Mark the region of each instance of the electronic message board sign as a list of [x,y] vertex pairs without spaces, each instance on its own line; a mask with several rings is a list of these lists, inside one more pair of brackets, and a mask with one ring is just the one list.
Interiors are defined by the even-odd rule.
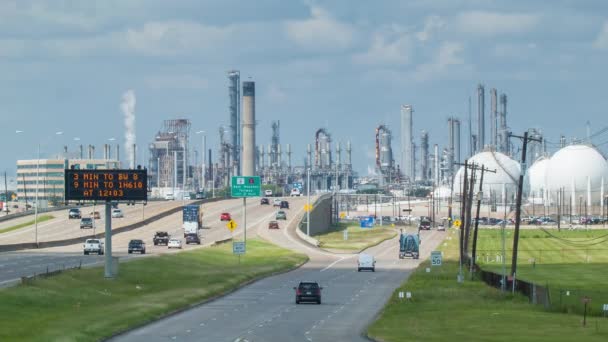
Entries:
[[65,169],[65,200],[84,200],[107,201],[147,201],[147,170],[143,169],[131,169],[95,170]]

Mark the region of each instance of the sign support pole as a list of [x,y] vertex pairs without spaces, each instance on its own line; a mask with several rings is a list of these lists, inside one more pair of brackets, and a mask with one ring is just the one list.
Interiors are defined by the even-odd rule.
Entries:
[[[247,234],[247,227],[246,208],[246,197],[243,197],[243,220],[244,238],[245,246],[246,248]],[[240,261],[240,255],[239,257],[239,263]]]
[[111,218],[111,202],[106,200],[105,205],[105,252],[104,250],[105,256],[105,278],[113,278],[112,269],[112,241]]

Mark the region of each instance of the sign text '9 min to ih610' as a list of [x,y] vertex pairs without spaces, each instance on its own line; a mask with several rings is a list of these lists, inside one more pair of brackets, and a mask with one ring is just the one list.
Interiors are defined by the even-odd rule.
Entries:
[[127,169],[121,170],[95,170],[65,169],[65,200],[88,200],[111,201],[147,201],[147,171]]

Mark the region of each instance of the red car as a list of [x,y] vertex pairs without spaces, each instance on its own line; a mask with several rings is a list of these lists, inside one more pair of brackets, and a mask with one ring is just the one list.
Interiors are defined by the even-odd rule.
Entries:
[[231,215],[228,213],[222,213],[220,216],[220,220],[223,221],[230,221],[231,219]]
[[280,229],[279,225],[277,221],[270,221],[268,224],[268,229]]

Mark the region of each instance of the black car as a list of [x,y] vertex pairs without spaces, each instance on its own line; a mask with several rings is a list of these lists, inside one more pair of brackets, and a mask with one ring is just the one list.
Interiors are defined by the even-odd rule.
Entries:
[[281,201],[280,205],[280,209],[289,209],[289,202],[287,201]]
[[169,235],[167,232],[163,231],[157,231],[154,236],[153,238],[153,242],[155,246],[158,245],[168,245],[169,239]]
[[268,198],[261,198],[260,203],[262,205],[269,205],[269,201]]
[[128,247],[128,253],[130,254],[134,252],[138,252],[142,254],[145,254],[146,252],[145,243],[141,240],[130,240]]
[[316,302],[317,304],[321,304],[321,291],[323,288],[319,286],[318,282],[300,282],[298,286],[293,288],[296,292],[295,297],[295,303],[300,305],[300,302]]
[[429,221],[424,220],[420,222],[419,226],[419,230],[430,230],[431,228],[431,222]]
[[81,219],[81,213],[80,209],[77,208],[73,208],[69,210],[69,215],[68,213],[69,219]]
[[196,234],[188,234],[185,236],[186,240],[186,244],[194,243],[200,245],[201,242],[199,236]]

